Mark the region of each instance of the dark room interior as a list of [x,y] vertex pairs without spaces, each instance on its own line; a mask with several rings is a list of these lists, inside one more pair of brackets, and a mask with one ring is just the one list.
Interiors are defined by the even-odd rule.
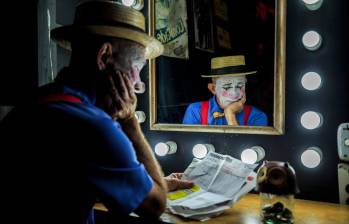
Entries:
[[[211,17],[213,39],[212,48],[200,49],[195,44],[195,20],[188,15],[195,14],[195,0],[183,0],[186,4],[188,16],[185,20],[187,24],[187,55],[181,58],[162,56],[146,64],[140,76],[145,85],[145,92],[137,95],[137,111],[144,111],[145,121],[140,124],[142,130],[152,149],[159,143],[176,142],[176,153],[163,155],[153,154],[160,164],[165,176],[175,172],[184,172],[193,159],[193,147],[198,144],[208,144],[213,146],[216,153],[227,155],[240,160],[242,151],[258,145],[264,149],[265,157],[258,161],[257,171],[264,161],[287,161],[294,169],[298,185],[300,191],[294,195],[296,199],[335,204],[345,214],[337,220],[329,223],[347,223],[349,219],[349,146],[343,146],[348,153],[341,159],[338,136],[341,123],[346,123],[344,130],[348,134],[349,120],[349,102],[348,98],[349,70],[348,55],[349,48],[348,19],[348,1],[344,0],[331,1],[323,0],[319,9],[309,9],[302,0],[242,0],[232,0],[208,1],[212,5],[216,2],[227,2],[229,16],[226,21],[213,13]],[[75,6],[80,0],[33,0],[16,2],[8,1],[1,6],[2,10],[11,12],[1,15],[2,25],[2,73],[0,77],[0,122],[13,107],[24,105],[33,97],[37,87],[52,82],[62,68],[69,65],[70,52],[49,41],[49,30],[56,27],[73,23]],[[250,74],[247,78],[247,103],[254,105],[266,112],[268,120],[268,130],[274,128],[280,131],[267,134],[259,130],[250,132],[246,129],[221,130],[192,128],[188,129],[181,124],[187,106],[193,102],[210,99],[211,95],[206,88],[210,80],[200,77],[210,72],[211,57],[241,54],[246,55],[246,63],[251,63],[259,72],[254,76]],[[282,46],[284,64],[276,64],[274,44],[278,35],[273,17],[268,23],[262,24],[254,21],[259,12],[256,8],[256,4],[273,7],[272,11],[263,11],[277,17],[277,6],[280,1],[285,2],[285,26],[280,29],[285,35],[285,43],[277,46]],[[322,78],[318,89],[308,90],[302,86],[302,77],[308,72],[316,72]],[[302,43],[303,34],[312,30],[320,34],[321,42],[318,48],[309,50]],[[301,159],[307,149],[312,149],[319,157],[319,163],[312,168],[305,166]],[[318,115],[319,123],[317,127],[307,129],[302,123],[305,113],[311,111]],[[223,46],[217,35],[219,27],[223,27],[230,32],[229,46]],[[144,8],[140,11],[145,15],[146,25],[149,32],[152,12],[148,7],[155,6],[144,0]],[[283,94],[279,112],[283,115],[275,115],[279,94],[275,89],[279,84]],[[281,82],[274,80],[279,69],[278,65],[285,69],[284,78]],[[96,212],[96,223],[111,222],[100,212]],[[255,47],[263,45],[264,53],[257,52]],[[150,66],[154,67],[157,75],[152,78]],[[253,189],[249,192],[258,196],[257,190]],[[349,144],[347,134],[344,144]],[[240,1],[241,11],[236,9]],[[223,217],[220,221],[211,223],[224,223]],[[248,9],[256,10],[245,14]],[[342,177],[339,172],[346,172]],[[207,1],[198,1],[202,4]],[[265,30],[272,29],[271,33]],[[346,171],[339,170],[344,167]]]

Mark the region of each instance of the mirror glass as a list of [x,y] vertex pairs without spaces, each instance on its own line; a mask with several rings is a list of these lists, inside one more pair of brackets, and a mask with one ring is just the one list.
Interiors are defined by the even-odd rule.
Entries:
[[[165,50],[163,55],[149,61],[150,113],[150,126],[152,130],[236,133],[281,135],[284,131],[285,58],[286,0],[149,0],[149,33],[164,44]],[[214,119],[212,108],[216,105],[222,113],[224,106],[214,93],[218,93],[218,79],[213,91],[209,87],[213,81],[211,77],[204,77],[203,76],[220,75],[233,74],[243,75],[247,80],[244,89],[246,101],[244,105],[250,105],[249,113],[246,112],[246,107],[241,104],[244,99],[240,99],[241,113],[236,113],[236,123],[231,125],[227,124],[227,114],[220,113]],[[184,117],[191,113],[189,120],[193,120],[195,116],[200,118],[199,123],[188,123]],[[263,122],[254,122],[256,111],[265,117]],[[205,115],[202,102],[209,101],[208,115]],[[208,125],[201,120],[204,116],[208,116]],[[188,106],[197,107],[195,113],[189,110]],[[243,88],[237,84],[231,86],[230,90],[234,87]],[[227,62],[220,57],[235,56],[238,57],[227,57]],[[221,58],[214,61],[210,62],[212,58]],[[215,119],[222,121],[218,121],[211,122]]]

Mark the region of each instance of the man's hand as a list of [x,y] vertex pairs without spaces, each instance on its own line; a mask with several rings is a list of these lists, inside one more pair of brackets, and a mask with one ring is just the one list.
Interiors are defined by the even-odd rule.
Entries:
[[133,85],[131,80],[126,73],[116,72],[115,77],[114,75],[113,80],[117,88],[114,90],[116,91],[115,96],[116,105],[115,105],[117,110],[113,117],[114,118],[120,120],[126,120],[131,118],[134,117],[135,112],[137,103],[137,98],[135,94]]
[[164,177],[166,184],[167,182],[168,191],[174,191],[179,189],[183,189],[190,188],[194,186],[194,183],[190,181],[182,180],[181,180],[183,173],[173,173],[166,177]]
[[238,101],[234,102],[230,104],[225,108],[224,107],[224,112],[226,119],[228,123],[228,125],[239,125],[236,116],[236,114],[243,110],[244,105],[246,101],[246,97],[245,95]]

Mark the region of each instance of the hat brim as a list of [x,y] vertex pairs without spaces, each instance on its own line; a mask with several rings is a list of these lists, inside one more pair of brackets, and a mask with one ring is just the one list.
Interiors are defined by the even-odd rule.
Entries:
[[145,58],[148,59],[154,58],[162,54],[164,49],[162,44],[158,40],[153,37],[149,36],[145,33],[138,31],[126,28],[121,27],[109,26],[93,25],[85,26],[69,25],[56,28],[51,31],[51,36],[54,41],[56,41],[59,46],[68,50],[71,50],[71,41],[73,37],[80,33],[84,32],[93,34],[111,37],[115,37],[130,40],[139,43],[145,47]]
[[232,77],[245,75],[254,74],[258,72],[256,71],[248,71],[250,72],[234,73],[221,74],[217,75],[201,75],[201,77],[206,78],[224,77]]

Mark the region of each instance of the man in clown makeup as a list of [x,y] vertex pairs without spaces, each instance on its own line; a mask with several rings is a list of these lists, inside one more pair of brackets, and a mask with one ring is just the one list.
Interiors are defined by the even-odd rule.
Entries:
[[202,77],[207,77],[212,78],[212,82],[208,84],[208,89],[214,96],[210,99],[208,101],[196,102],[189,105],[185,113],[183,120],[183,124],[221,125],[230,125],[237,126],[241,125],[256,126],[267,126],[268,123],[266,114],[264,112],[253,106],[245,104],[246,100],[245,86],[247,81],[246,75],[257,73],[245,65],[245,59],[243,55],[239,55],[235,56],[230,56],[211,58],[211,75],[202,75]]

